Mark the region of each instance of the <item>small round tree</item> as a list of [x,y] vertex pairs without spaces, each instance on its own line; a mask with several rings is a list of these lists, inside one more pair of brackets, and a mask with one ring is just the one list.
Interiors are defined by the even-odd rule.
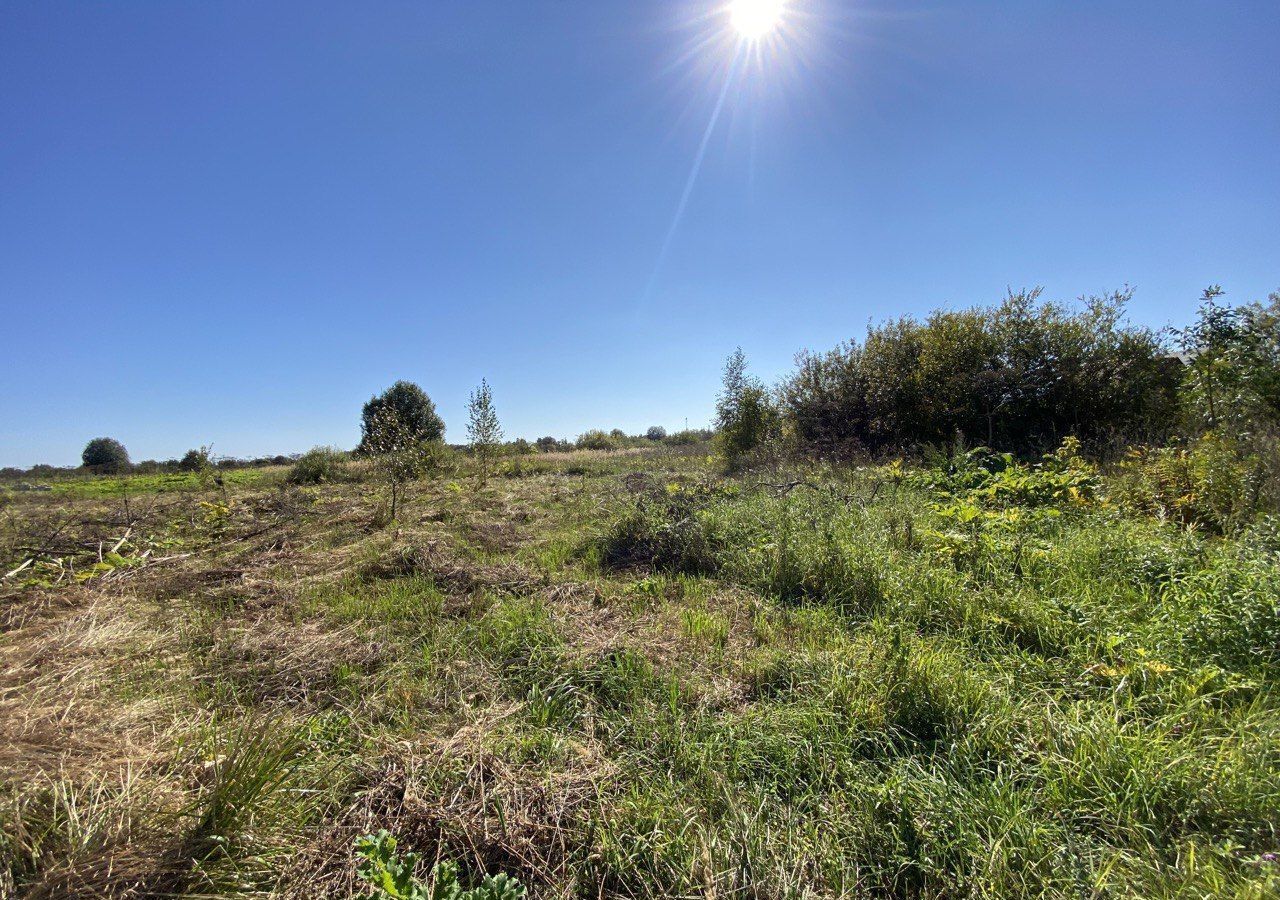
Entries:
[[356,452],[367,454],[375,452],[378,444],[378,430],[387,427],[394,419],[398,439],[408,438],[422,442],[435,442],[443,439],[445,426],[428,395],[416,384],[402,380],[397,382],[381,394],[370,399],[364,406],[362,412],[362,438]]
[[107,437],[100,437],[89,441],[82,452],[82,462],[84,466],[98,472],[112,474],[129,470],[130,460],[125,447],[117,440]]
[[178,464],[179,470],[186,472],[200,472],[212,468],[212,462],[209,447],[200,447],[202,448],[188,450]]
[[667,436],[667,432],[665,428],[661,426],[656,425],[648,428],[644,436],[649,440],[656,442],[664,440]]

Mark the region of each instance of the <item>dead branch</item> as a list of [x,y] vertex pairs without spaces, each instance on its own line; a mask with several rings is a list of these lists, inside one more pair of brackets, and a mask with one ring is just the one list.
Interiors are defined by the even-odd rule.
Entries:
[[20,573],[34,563],[34,557],[28,559],[16,568],[10,571],[3,576],[3,579],[7,579]]

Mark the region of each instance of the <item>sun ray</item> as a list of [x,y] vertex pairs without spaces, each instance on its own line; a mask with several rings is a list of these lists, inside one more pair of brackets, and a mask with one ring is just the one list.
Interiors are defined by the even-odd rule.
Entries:
[[670,250],[672,242],[687,207],[703,163],[711,137],[719,120],[743,53],[739,50],[732,59],[719,95],[703,135],[674,215],[665,236],[645,293],[646,298],[650,295]]

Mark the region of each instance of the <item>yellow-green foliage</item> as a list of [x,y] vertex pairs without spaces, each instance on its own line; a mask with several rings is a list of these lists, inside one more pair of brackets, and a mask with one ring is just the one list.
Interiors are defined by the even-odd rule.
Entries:
[[1276,500],[1280,462],[1276,458],[1276,444],[1253,452],[1231,440],[1211,432],[1186,447],[1137,448],[1128,453],[1114,482],[1113,494],[1116,500],[1130,508],[1181,524],[1207,528],[1221,533],[1236,530],[1248,524]]

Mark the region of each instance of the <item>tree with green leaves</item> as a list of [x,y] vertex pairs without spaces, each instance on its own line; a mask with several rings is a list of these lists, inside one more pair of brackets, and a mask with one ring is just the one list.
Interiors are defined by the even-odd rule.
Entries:
[[397,516],[405,500],[407,485],[414,480],[421,477],[437,465],[443,452],[441,441],[424,439],[389,406],[374,411],[370,420],[364,453],[370,458],[375,477],[386,485],[387,501],[385,521],[380,515],[378,524],[389,524],[397,521]]
[[370,454],[375,443],[387,443],[380,439],[376,433],[379,428],[388,427],[394,422],[395,439],[402,440],[407,437],[422,442],[432,442],[443,441],[445,425],[436,411],[434,404],[421,387],[411,382],[400,380],[381,394],[370,399],[362,409],[362,439],[356,451],[361,454]]
[[1185,412],[1191,427],[1197,430],[1221,430],[1235,437],[1252,432],[1261,424],[1280,422],[1280,294],[1272,294],[1268,305],[1256,303],[1235,307],[1217,302],[1225,293],[1215,284],[1204,291],[1194,323],[1176,332],[1186,365],[1182,394]]
[[207,446],[188,450],[178,463],[179,471],[201,473],[210,470],[213,465],[211,457],[211,448]]
[[101,437],[89,440],[82,453],[82,462],[85,467],[102,474],[116,474],[127,471],[130,467],[129,456],[123,444],[113,438]]
[[479,464],[480,477],[482,484],[487,478],[491,462],[503,440],[503,433],[493,403],[492,392],[486,380],[482,379],[481,385],[470,395],[468,406],[468,428],[469,446]]
[[747,372],[745,355],[739,346],[728,359],[724,369],[722,390],[717,400],[716,411],[716,425],[721,449],[730,468],[736,468],[752,453],[762,447],[778,433],[780,421],[777,409],[768,391],[760,380]]

